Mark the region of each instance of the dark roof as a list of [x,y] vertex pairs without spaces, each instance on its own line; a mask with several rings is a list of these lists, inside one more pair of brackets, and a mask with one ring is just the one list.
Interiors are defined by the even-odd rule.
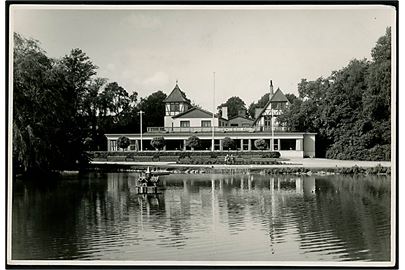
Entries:
[[245,116],[238,115],[233,117],[232,117],[228,119],[228,121],[231,120],[238,118],[242,118],[250,121],[254,121],[254,120],[250,118]]
[[281,90],[278,88],[274,94],[264,107],[258,116],[254,121],[253,124],[255,124],[260,117],[261,117],[263,113],[268,107],[271,103],[282,102],[290,103],[289,101]]
[[272,97],[270,101],[271,102],[289,102],[289,101],[281,90],[280,91],[279,87]]
[[[173,118],[212,118],[212,112],[207,111],[197,107],[194,107],[184,112],[172,117]],[[216,117],[217,117],[216,113],[215,116]]]
[[177,83],[176,83],[175,87],[169,95],[163,102],[183,102],[190,103],[190,102],[189,98],[188,100],[185,94],[179,87]]

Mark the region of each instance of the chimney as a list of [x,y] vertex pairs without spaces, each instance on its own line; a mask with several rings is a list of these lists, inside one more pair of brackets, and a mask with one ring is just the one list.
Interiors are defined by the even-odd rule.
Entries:
[[269,99],[271,99],[274,93],[273,88],[272,80],[270,80],[270,92]]
[[228,109],[225,105],[224,107],[221,107],[221,111],[222,113],[221,117],[227,120],[228,120]]

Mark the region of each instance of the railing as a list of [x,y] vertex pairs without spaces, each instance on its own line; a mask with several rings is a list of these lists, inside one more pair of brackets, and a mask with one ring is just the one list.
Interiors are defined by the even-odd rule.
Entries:
[[[207,133],[212,132],[212,127],[147,127],[147,132],[152,133]],[[231,133],[244,132],[244,133],[249,132],[253,133],[254,132],[271,132],[271,127],[214,127],[214,131],[217,132]],[[286,127],[274,127],[274,132],[282,132],[287,131]]]

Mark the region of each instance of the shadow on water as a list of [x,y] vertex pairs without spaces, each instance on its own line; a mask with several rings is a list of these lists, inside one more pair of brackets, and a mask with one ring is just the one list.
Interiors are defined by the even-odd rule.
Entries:
[[47,186],[17,181],[14,185],[12,227],[12,259],[87,259],[120,260],[234,260],[319,260],[332,261],[355,260],[389,260],[390,248],[390,182],[388,177],[308,176],[273,176],[254,174],[246,175],[213,174],[191,175],[172,175],[160,177],[166,190],[160,194],[136,194],[137,173],[90,173],[78,175],[70,175],[53,185]]

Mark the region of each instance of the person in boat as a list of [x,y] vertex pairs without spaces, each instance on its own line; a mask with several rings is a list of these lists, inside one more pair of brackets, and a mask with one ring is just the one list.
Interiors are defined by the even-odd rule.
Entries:
[[153,176],[148,166],[146,173],[145,174],[145,178],[147,182],[147,186],[157,186],[159,181],[159,177],[157,176]]
[[229,159],[231,164],[234,164],[235,162],[235,157],[233,155],[232,153]]
[[225,161],[224,159],[225,163],[225,164],[229,164],[229,155],[228,153],[225,157]]
[[153,176],[149,181],[149,182],[151,186],[155,186],[156,187],[158,185],[159,181],[159,177],[157,176]]
[[145,174],[145,175],[148,181],[149,179],[150,181],[151,176],[151,172],[149,167],[148,166]]
[[149,167],[148,167],[145,173],[142,173],[138,180],[139,185],[142,186],[148,186],[150,185],[151,173]]

